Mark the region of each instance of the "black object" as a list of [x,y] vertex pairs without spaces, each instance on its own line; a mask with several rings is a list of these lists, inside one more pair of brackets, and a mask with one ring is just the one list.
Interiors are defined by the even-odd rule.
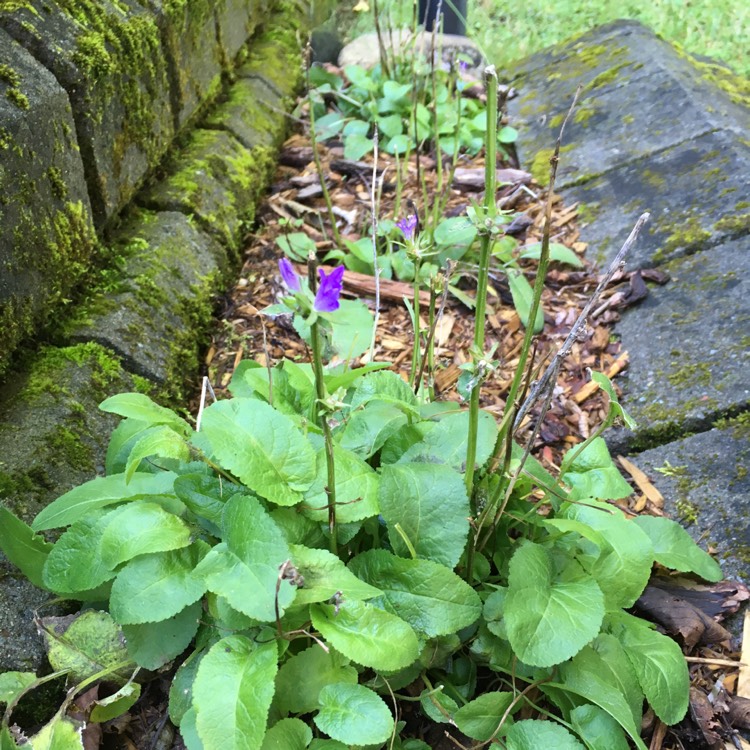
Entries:
[[443,24],[442,31],[447,34],[465,36],[465,22],[467,11],[467,0],[441,0],[419,0],[418,11],[420,24],[423,24],[426,31],[432,31],[436,24],[438,8],[440,4],[440,14],[443,18]]

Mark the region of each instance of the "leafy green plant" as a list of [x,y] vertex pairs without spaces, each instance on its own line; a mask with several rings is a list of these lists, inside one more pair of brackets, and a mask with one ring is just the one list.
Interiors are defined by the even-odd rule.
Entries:
[[[299,277],[285,258],[279,268],[290,294],[267,314],[292,313],[297,331],[311,344],[311,365],[283,361],[271,369],[247,361],[236,369],[228,398],[204,408],[195,426],[140,393],[111,396],[100,407],[123,418],[111,436],[105,474],[71,490],[42,510],[30,526],[0,509],[0,548],[31,580],[60,597],[88,602],[78,617],[40,619],[53,669],[74,684],[58,712],[31,740],[32,748],[83,749],[79,725],[65,710],[77,692],[97,681],[110,688],[89,717],[100,722],[128,710],[138,698],[143,673],[175,665],[168,711],[189,750],[337,750],[354,747],[423,750],[427,747],[400,718],[400,703],[417,699],[424,717],[456,727],[477,743],[501,743],[510,750],[645,747],[639,735],[644,702],[668,725],[681,720],[687,709],[689,677],[680,646],[628,612],[647,584],[654,563],[716,581],[722,576],[718,566],[677,524],[664,518],[628,519],[611,501],[631,493],[598,433],[566,455],[559,477],[551,474],[513,439],[517,395],[533,331],[527,328],[519,370],[501,421],[478,407],[484,371],[484,304],[496,212],[491,168],[482,214],[474,358],[466,391],[470,407],[431,401],[418,373],[409,384],[377,362],[355,369],[329,361],[329,355],[369,342],[369,330],[351,336],[353,309],[339,302],[341,270]],[[0,674],[0,700],[8,705],[0,729],[1,750],[19,747],[9,727],[13,709],[20,697],[46,679],[27,673]],[[628,418],[607,378],[596,376],[610,398],[610,420]],[[548,233],[539,251],[542,271],[551,253]],[[529,317],[538,309],[542,281],[536,281]],[[63,530],[53,545],[40,535],[53,529]]]

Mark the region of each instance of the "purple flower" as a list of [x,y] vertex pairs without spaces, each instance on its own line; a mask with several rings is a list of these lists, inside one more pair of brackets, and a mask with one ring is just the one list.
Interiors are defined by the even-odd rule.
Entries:
[[320,280],[313,307],[316,312],[332,312],[338,309],[340,305],[339,299],[342,289],[343,276],[345,268],[344,266],[338,266],[327,276],[322,268],[318,269]]
[[459,70],[460,74],[465,74],[469,66],[468,62],[464,60],[460,60],[459,63]]
[[412,214],[396,222],[396,226],[400,229],[403,234],[405,239],[410,242],[413,241],[418,220],[416,215]]
[[292,264],[288,258],[284,257],[279,260],[279,268],[283,281],[290,290],[294,292],[300,291],[301,288],[299,276],[295,272]]

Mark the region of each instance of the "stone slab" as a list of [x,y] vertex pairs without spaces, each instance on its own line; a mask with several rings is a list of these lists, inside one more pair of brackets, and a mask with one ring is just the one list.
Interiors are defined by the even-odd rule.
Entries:
[[[28,522],[46,505],[61,494],[103,472],[105,455],[110,433],[118,420],[116,416],[98,411],[98,403],[114,393],[133,390],[133,381],[122,368],[118,359],[98,345],[88,344],[64,348],[46,348],[33,360],[24,373],[10,379],[0,393],[0,444],[4,447],[0,456],[0,503]],[[0,553],[0,672],[8,670],[37,670],[44,661],[44,649],[33,622],[33,610],[52,598],[51,594],[35,588]],[[53,614],[48,606],[44,613]]]
[[50,3],[45,0],[29,0],[0,10],[0,25],[52,72],[68,93],[73,109],[79,145],[86,170],[90,198],[97,227],[101,227],[131,198],[149,170],[164,154],[174,135],[174,124],[166,59],[162,47],[160,33],[153,16],[135,0],[81,0]]
[[125,259],[123,276],[108,290],[93,294],[76,310],[72,320],[64,325],[64,335],[76,342],[96,342],[117,353],[130,371],[164,386],[173,393],[179,393],[186,379],[196,370],[202,330],[212,318],[212,297],[219,289],[228,265],[224,250],[217,241],[197,228],[184,214],[176,212],[153,213],[139,210],[129,219],[112,239],[114,251]]
[[274,164],[273,151],[264,145],[248,150],[231,133],[218,130],[195,129],[183,151],[173,160],[167,177],[139,197],[139,203],[153,211],[181,211],[196,218],[204,230],[214,236],[236,253],[239,247],[244,228],[253,220],[256,204],[263,192]]
[[563,191],[567,203],[579,202],[582,207],[578,213],[582,217],[581,240],[589,244],[589,257],[602,264],[610,262],[619,250],[642,212],[650,211],[651,218],[628,257],[627,264],[629,268],[654,266],[681,255],[710,247],[747,233],[750,229],[750,142],[729,131],[722,130],[709,133],[651,155],[642,157],[582,184],[576,185]]
[[682,522],[693,538],[705,548],[709,545],[716,548],[724,575],[748,582],[750,577],[750,428],[746,416],[743,424],[740,420],[734,425],[684,438],[669,444],[649,450],[631,458],[637,466],[645,472],[665,498],[665,514]]
[[213,0],[191,0],[187,2],[174,2],[170,0],[144,0],[154,14],[160,30],[170,69],[172,84],[172,102],[178,129],[196,116],[204,102],[213,98],[220,89],[222,68],[225,59],[217,35]]
[[255,79],[259,80],[272,89],[281,97],[290,97],[296,95],[302,85],[303,77],[303,66],[301,53],[298,48],[296,27],[289,24],[289,20],[283,16],[279,20],[283,24],[263,33],[258,39],[253,40],[250,55],[236,70],[237,77]]
[[259,25],[271,11],[271,0],[215,0],[214,10],[219,44],[225,59],[225,67],[230,67],[238,54]]
[[638,423],[635,435],[623,429],[611,431],[609,442],[618,452],[668,441],[681,433],[708,429],[720,415],[735,413],[750,407],[750,236],[696,254],[674,260],[663,267],[673,279],[665,286],[652,288],[648,297],[636,307],[626,310],[615,329],[630,357],[629,367],[617,381],[623,388],[622,403]]
[[24,339],[39,330],[59,307],[83,274],[96,246],[90,206],[71,108],[66,93],[50,73],[0,28],[0,375],[6,370],[11,354]]

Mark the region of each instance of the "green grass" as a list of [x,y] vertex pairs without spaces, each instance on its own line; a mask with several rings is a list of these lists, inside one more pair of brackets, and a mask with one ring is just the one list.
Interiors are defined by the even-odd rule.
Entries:
[[[506,4],[493,0],[469,0],[469,14],[467,34],[480,44],[490,60],[501,70],[514,61],[567,38],[581,34],[594,26],[620,18],[636,19],[649,26],[666,39],[681,45],[690,53],[712,57],[726,62],[740,75],[750,77],[750,4],[745,0],[591,0],[585,3],[580,0],[518,0]],[[380,0],[396,23],[408,24],[412,13],[412,3],[396,0]],[[361,13],[355,18],[348,37],[372,29],[372,13]],[[347,0],[348,9],[354,6],[356,0]]]

